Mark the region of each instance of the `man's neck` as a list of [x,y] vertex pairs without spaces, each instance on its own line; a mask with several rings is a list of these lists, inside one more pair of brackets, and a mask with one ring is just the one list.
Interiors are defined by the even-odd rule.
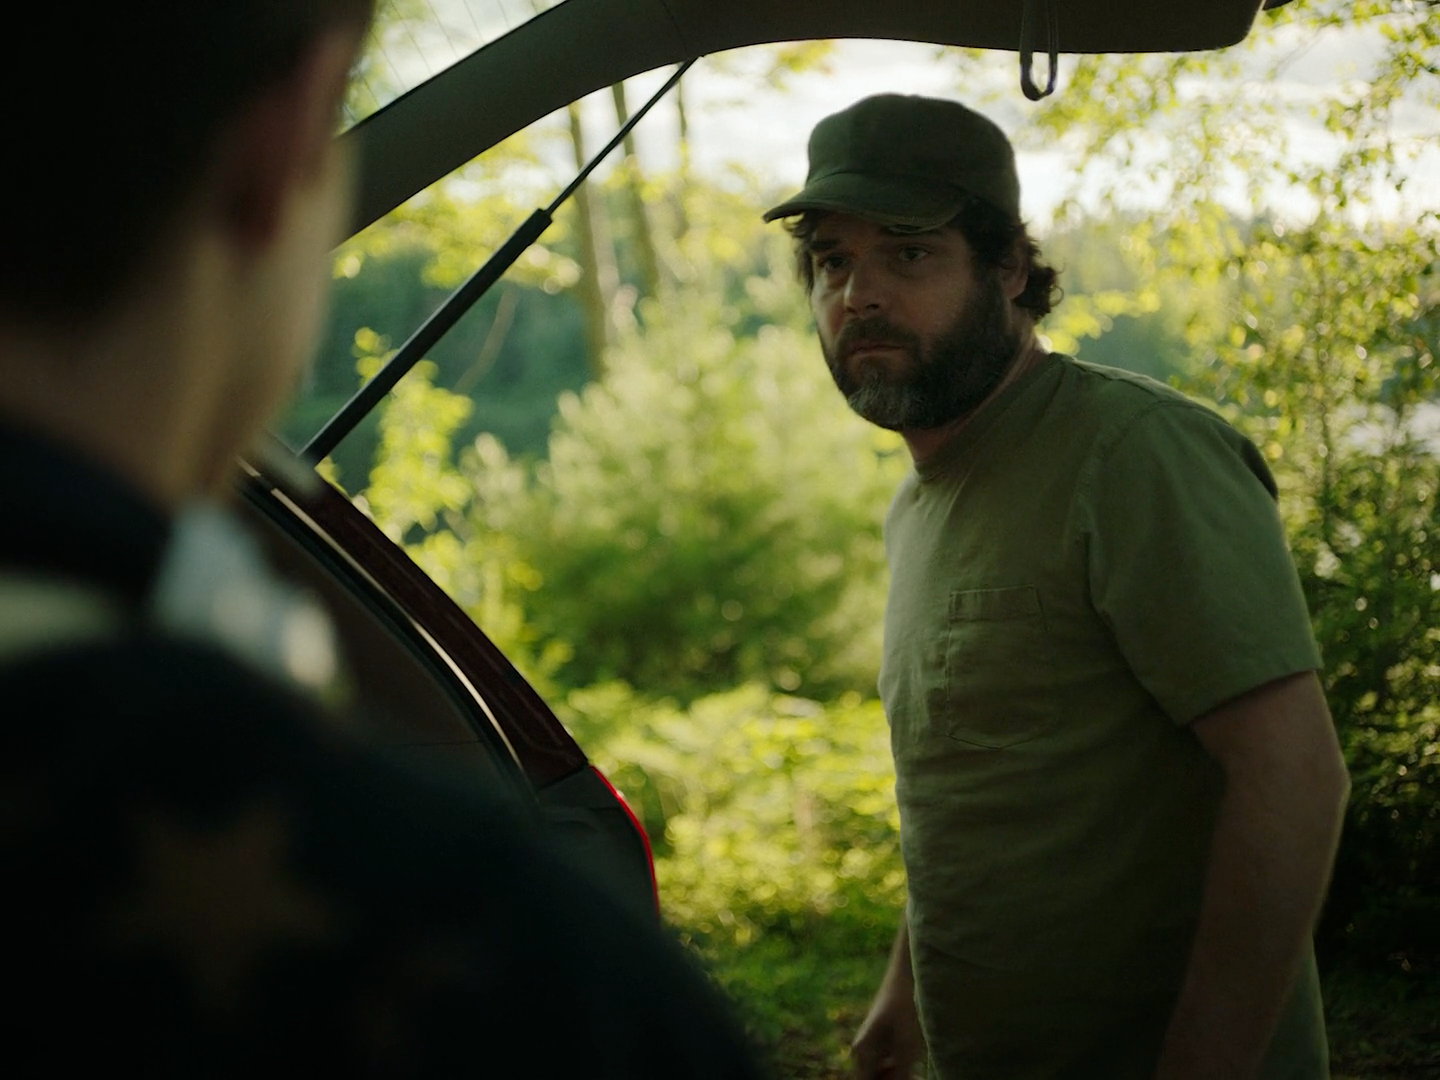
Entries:
[[1042,361],[1048,354],[1032,333],[1026,335],[1020,349],[997,385],[980,403],[968,412],[940,427],[924,429],[908,429],[901,432],[915,463],[920,464],[945,448],[986,408],[1007,389]]

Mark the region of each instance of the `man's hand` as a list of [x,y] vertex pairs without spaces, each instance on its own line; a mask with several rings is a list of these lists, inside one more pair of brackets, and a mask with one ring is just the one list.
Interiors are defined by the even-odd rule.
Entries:
[[1243,1080],[1256,1076],[1308,946],[1333,861],[1349,782],[1319,681],[1310,671],[1261,686],[1193,722],[1192,731],[1225,771],[1226,787],[1213,837],[1203,899],[1189,966],[1162,1050],[1156,1080]]
[[925,1056],[925,1043],[916,1008],[909,949],[908,926],[903,917],[886,972],[872,1005],[851,1046],[852,1071],[856,1080],[909,1080],[915,1067]]
[[851,1047],[852,1070],[856,1080],[909,1080],[916,1065],[925,1057],[925,1047],[913,996],[888,995],[881,992],[876,998]]

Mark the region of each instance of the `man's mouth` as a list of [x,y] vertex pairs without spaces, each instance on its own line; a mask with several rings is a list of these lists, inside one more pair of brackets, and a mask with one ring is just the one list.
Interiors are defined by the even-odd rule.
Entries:
[[910,368],[918,352],[918,341],[879,317],[847,323],[837,336],[834,351],[836,369],[848,372],[850,378],[880,379],[888,382]]
[[905,345],[891,340],[864,339],[844,345],[843,353],[843,359],[848,361],[867,354],[875,354],[901,352],[905,351]]

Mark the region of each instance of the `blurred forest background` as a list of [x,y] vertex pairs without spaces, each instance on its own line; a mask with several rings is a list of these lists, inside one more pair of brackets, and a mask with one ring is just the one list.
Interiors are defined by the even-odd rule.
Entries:
[[[665,916],[732,994],[785,1076],[837,1076],[882,967],[904,894],[885,722],[874,693],[884,581],[880,520],[908,459],[899,440],[852,417],[828,381],[783,232],[757,217],[782,192],[744,169],[702,176],[687,160],[687,79],[667,107],[679,110],[672,169],[648,168],[633,142],[561,212],[554,227],[338,450],[325,468],[506,649],[637,810],[654,844]],[[1355,782],[1339,862],[1319,936],[1338,1076],[1440,1076],[1440,364],[1440,220],[1406,188],[1440,129],[1440,29],[1432,6],[1396,0],[1301,0],[1263,18],[1249,43],[1216,55],[1088,58],[1065,65],[1059,91],[1012,133],[1020,147],[1064,147],[1074,160],[1074,189],[1039,238],[1068,295],[1042,328],[1053,349],[1165,379],[1222,412],[1260,445],[1281,483],[1283,514],[1325,659],[1324,683]],[[334,311],[322,351],[282,434],[300,443],[557,184],[546,162],[587,159],[586,130],[575,107],[511,139],[347,243],[336,254]],[[1363,43],[1364,64],[1317,96],[1297,100],[1273,89],[1297,53],[1333,39]],[[772,88],[831,62],[832,47],[816,43],[767,49],[757,78]],[[1011,97],[1014,58],[937,49],[962,98],[1000,66]],[[410,17],[402,0],[377,29],[377,48]],[[1324,133],[1324,147],[1294,146],[1297,116]],[[602,99],[617,121],[637,105],[619,85]]]

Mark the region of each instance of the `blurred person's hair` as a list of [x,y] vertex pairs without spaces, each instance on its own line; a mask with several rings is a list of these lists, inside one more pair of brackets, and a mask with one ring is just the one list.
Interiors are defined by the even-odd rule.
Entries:
[[24,3],[5,18],[9,51],[0,76],[0,100],[6,109],[4,177],[0,187],[0,318],[39,327],[72,328],[91,322],[164,245],[183,208],[199,188],[221,131],[246,103],[290,72],[322,31],[345,25],[363,31],[372,16],[374,0],[142,0],[138,3],[41,1]]
[[[1012,259],[1017,241],[1023,239],[1028,263],[1026,287],[1014,302],[1029,313],[1037,321],[1051,311],[1063,295],[1058,283],[1059,271],[1041,262],[1038,245],[1029,236],[1024,224],[981,199],[971,197],[947,224],[963,235],[978,265],[998,269]],[[795,240],[796,271],[808,294],[814,287],[814,269],[809,250],[809,244],[819,223],[826,215],[826,211],[807,211],[785,225]]]

